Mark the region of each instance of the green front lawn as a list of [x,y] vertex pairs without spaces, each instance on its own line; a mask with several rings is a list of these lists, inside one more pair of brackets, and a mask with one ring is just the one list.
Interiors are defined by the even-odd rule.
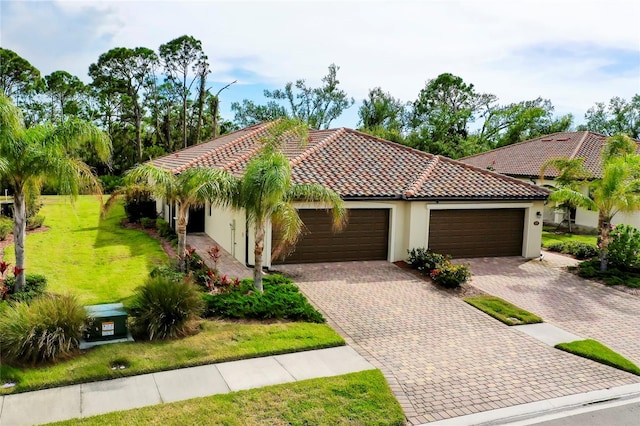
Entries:
[[[47,290],[56,293],[72,293],[78,296],[82,303],[90,304],[120,302],[129,297],[137,286],[141,285],[152,267],[167,260],[167,256],[158,242],[143,232],[124,228],[119,225],[124,216],[124,211],[121,205],[114,208],[106,218],[100,219],[100,201],[94,196],[80,196],[73,206],[67,197],[43,197],[44,205],[40,213],[46,217],[44,225],[50,227],[49,231],[27,235],[26,245],[26,272],[42,274],[48,278]],[[5,251],[5,260],[15,264],[14,247],[9,245]]]
[[498,297],[487,295],[465,298],[464,301],[491,316],[508,325],[517,325],[539,323],[543,322],[542,318],[516,306]]
[[582,242],[595,246],[597,243],[597,235],[583,235],[564,233],[555,233],[552,231],[542,231],[542,246],[547,247],[550,243],[561,242],[575,241]]
[[[2,380],[18,381],[15,388],[0,389],[0,394],[20,392],[95,381],[219,362],[344,345],[344,340],[327,325],[321,324],[287,322],[279,323],[248,323],[201,321],[202,331],[196,335],[178,340],[154,342],[119,343],[100,346],[87,350],[85,354],[57,364],[35,368],[3,368]],[[127,365],[125,369],[111,370],[112,364]]]
[[567,352],[593,360],[640,376],[640,368],[624,357],[597,341],[590,339],[566,343],[562,343],[555,346],[557,348]]
[[388,384],[379,370],[370,370],[340,376],[309,380],[213,396],[113,413],[82,419],[71,420],[54,424],[67,426],[86,425],[145,425],[227,425],[231,426],[274,425],[405,425],[405,420],[402,410],[390,390]]

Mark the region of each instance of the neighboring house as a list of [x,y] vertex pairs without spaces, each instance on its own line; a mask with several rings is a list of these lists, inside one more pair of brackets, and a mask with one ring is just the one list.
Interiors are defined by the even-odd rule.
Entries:
[[[503,256],[538,257],[540,252],[543,206],[549,192],[537,186],[443,157],[433,155],[349,129],[340,128],[331,130],[309,130],[309,141],[303,147],[293,140],[285,144],[282,151],[291,160],[293,183],[318,183],[330,188],[342,196],[349,211],[349,221],[345,231],[335,234],[331,232],[330,218],[327,212],[301,203],[296,205],[307,230],[294,250],[283,262],[291,263],[370,260],[398,261],[407,258],[407,250],[416,247],[429,247],[438,252],[451,254],[456,257]],[[264,122],[154,160],[154,164],[177,173],[194,166],[216,167],[241,177],[248,161],[261,149],[261,139],[267,134],[270,124]],[[190,213],[189,223],[199,224],[190,231],[204,231],[241,262],[253,264],[253,231],[248,229],[244,212],[207,206],[202,210]],[[268,229],[264,252],[270,253],[276,233]],[[158,206],[167,220],[172,216],[171,208],[159,201]],[[268,258],[265,266],[272,266]]]
[[[602,169],[601,152],[608,136],[586,131],[579,132],[563,132],[537,138],[499,148],[483,153],[459,159],[464,163],[481,168],[487,169],[542,186],[553,186],[553,180],[557,175],[557,171],[551,168],[546,169],[544,180],[540,176],[541,166],[548,160],[554,158],[584,158],[584,167],[596,178],[601,177]],[[568,223],[569,220],[576,225],[588,228],[597,228],[597,212],[580,208],[572,209],[567,216],[564,209],[558,209],[555,204],[550,204],[545,207],[544,214],[544,223],[555,224]],[[614,216],[613,223],[626,223],[640,228],[640,213],[625,214],[621,213]],[[585,195],[588,190],[586,184],[583,189]]]

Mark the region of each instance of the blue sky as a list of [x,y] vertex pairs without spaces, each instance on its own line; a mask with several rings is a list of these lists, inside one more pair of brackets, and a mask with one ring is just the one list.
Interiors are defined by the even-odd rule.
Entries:
[[628,99],[640,91],[640,3],[636,0],[546,0],[382,1],[160,1],[2,1],[0,5],[0,44],[17,52],[46,74],[62,68],[88,82],[87,67],[110,48],[144,46],[157,50],[159,45],[186,33],[200,39],[212,65],[211,87],[214,92],[227,83],[237,79],[239,83],[222,93],[222,114],[230,119],[229,103],[247,98],[263,102],[262,90],[282,87],[286,82],[304,78],[311,85],[318,85],[332,62],[341,67],[338,76],[342,87],[357,103],[332,125],[357,127],[357,105],[370,88],[378,86],[404,101],[414,100],[426,81],[444,72],[451,72],[474,84],[478,91],[496,94],[503,104],[542,97],[550,99],[559,114],[573,113],[578,124],[592,104],[618,96]]

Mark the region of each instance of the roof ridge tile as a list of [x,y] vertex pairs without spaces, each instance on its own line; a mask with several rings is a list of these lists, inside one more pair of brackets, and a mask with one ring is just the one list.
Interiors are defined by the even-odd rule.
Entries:
[[323,140],[311,148],[305,150],[297,157],[291,160],[290,164],[292,168],[296,166],[313,154],[315,153],[339,137],[341,134],[346,132],[345,127],[340,128],[336,129],[328,136]]
[[589,131],[585,131],[583,132],[584,134],[583,135],[577,144],[575,148],[571,154],[570,153],[569,159],[574,159],[576,154],[577,154],[583,145],[586,139],[589,134]]
[[437,165],[439,161],[439,156],[434,156],[429,165],[426,167],[424,171],[414,183],[405,193],[405,197],[413,197],[419,189],[425,182]]
[[232,146],[238,145],[241,142],[253,136],[258,133],[264,129],[272,126],[273,122],[263,122],[250,127],[254,127],[256,128],[235,139],[233,139],[228,143],[220,146],[212,150],[207,152],[200,156],[196,157],[189,162],[173,170],[172,171],[173,173],[183,171],[190,167],[207,158],[209,158],[218,153]]
[[516,178],[473,165],[459,161],[447,158],[448,157],[439,156],[443,161],[456,164],[468,169],[478,171],[486,175],[488,175],[513,183],[526,186],[533,189],[540,190],[548,194],[552,192],[540,186],[520,180]]

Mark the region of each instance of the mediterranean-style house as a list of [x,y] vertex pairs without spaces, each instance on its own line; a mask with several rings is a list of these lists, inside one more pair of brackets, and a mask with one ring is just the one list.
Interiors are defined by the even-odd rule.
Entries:
[[[307,230],[289,256],[273,262],[295,263],[370,260],[406,260],[408,250],[417,247],[426,247],[458,257],[505,256],[537,257],[540,253],[543,208],[549,191],[529,183],[444,157],[433,155],[346,128],[328,130],[310,130],[307,144],[291,141],[284,143],[282,151],[291,161],[293,183],[316,183],[324,185],[340,194],[349,210],[349,223],[343,232],[332,234],[329,215],[323,210],[308,204],[298,203],[297,207]],[[153,160],[154,165],[179,173],[193,166],[215,167],[241,177],[247,162],[263,147],[261,142],[269,131],[270,123],[261,123],[176,152]],[[238,260],[248,265],[253,265],[253,232],[249,228],[244,212],[208,205],[190,213],[188,232],[205,232]],[[174,216],[173,208],[158,199],[158,212],[168,221]],[[274,231],[267,229],[265,251],[270,253]],[[266,258],[266,267],[273,263]]]
[[[544,177],[540,176],[541,166],[547,161],[554,158],[584,158],[584,165],[594,178],[601,177],[602,169],[601,153],[608,136],[588,131],[556,133],[499,148],[483,153],[463,158],[459,161],[479,168],[488,169],[528,182],[542,186],[553,186],[553,180],[557,175],[557,171],[551,168],[546,169]],[[580,208],[567,210],[557,208],[554,203],[549,203],[544,210],[544,222],[551,224],[574,224],[587,229],[595,229],[597,225],[597,212]],[[611,221],[615,224],[624,223],[640,228],[640,212],[636,213],[617,213]],[[585,194],[588,189],[586,184],[583,189]]]

